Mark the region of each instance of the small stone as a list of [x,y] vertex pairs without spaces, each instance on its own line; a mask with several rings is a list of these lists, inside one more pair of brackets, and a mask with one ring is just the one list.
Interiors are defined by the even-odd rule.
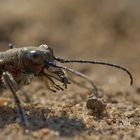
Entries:
[[90,110],[90,115],[92,111],[94,115],[95,114],[101,115],[104,111],[106,107],[106,105],[104,101],[100,98],[95,97],[91,97],[87,100],[86,105],[87,109]]

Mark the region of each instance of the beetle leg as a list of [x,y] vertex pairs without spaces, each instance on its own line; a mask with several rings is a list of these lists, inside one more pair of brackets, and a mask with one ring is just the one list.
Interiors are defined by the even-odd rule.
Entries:
[[15,81],[12,76],[12,74],[11,76],[8,72],[4,72],[3,71],[2,76],[6,85],[8,86],[12,93],[16,104],[18,108],[20,117],[21,124],[25,126],[26,127],[28,127],[28,121],[26,117],[25,112],[22,106],[19,98],[17,94],[16,95],[18,88],[17,90],[17,85]]
[[93,89],[92,90],[94,91],[92,91],[95,97],[98,97],[98,90],[96,86],[93,81],[89,79],[86,75],[80,72],[67,67],[60,65],[55,65],[51,63],[49,64],[55,67],[60,68],[71,73],[76,75],[86,80],[92,85]]
[[64,89],[53,81],[54,80],[49,77],[47,77],[57,90],[62,90],[63,92]]
[[[98,97],[98,90],[96,86],[93,82],[92,80],[91,80],[84,74],[78,71],[69,68],[71,68],[63,67],[66,70],[88,81],[92,86],[94,88],[92,90],[90,89],[89,90],[91,90],[91,92],[93,92],[95,97]],[[93,91],[92,90],[93,90]]]
[[57,91],[51,88],[50,87],[48,78],[44,77],[43,77],[45,82],[45,86],[48,87],[46,88],[53,92],[55,92]]

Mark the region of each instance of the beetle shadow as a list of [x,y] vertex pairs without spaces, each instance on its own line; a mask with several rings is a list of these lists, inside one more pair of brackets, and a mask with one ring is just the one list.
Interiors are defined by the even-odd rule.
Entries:
[[[47,109],[42,110],[36,109],[34,107],[33,111],[31,111],[27,117],[28,120],[30,125],[29,128],[29,130],[33,131],[37,131],[43,129],[43,128],[47,128],[54,131],[59,133],[60,136],[72,137],[81,133],[82,132],[87,130],[86,126],[81,120],[77,119],[70,119],[67,114],[68,113],[62,114],[58,116],[54,115],[48,116],[49,112],[51,112],[51,110]],[[17,110],[7,106],[3,106],[5,107],[0,107],[0,127],[1,129],[5,127],[5,126],[10,124],[17,123],[17,121],[16,121],[19,117]]]

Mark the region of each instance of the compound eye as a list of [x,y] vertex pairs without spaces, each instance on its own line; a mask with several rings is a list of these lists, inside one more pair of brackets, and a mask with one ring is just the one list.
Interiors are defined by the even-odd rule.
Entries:
[[37,51],[32,51],[31,50],[29,59],[35,64],[42,64],[44,61],[44,56],[41,52]]

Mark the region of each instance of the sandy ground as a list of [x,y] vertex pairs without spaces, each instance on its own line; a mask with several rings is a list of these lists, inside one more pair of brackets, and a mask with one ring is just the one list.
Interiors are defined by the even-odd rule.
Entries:
[[[0,105],[0,140],[10,140],[14,139],[23,140],[45,139],[54,140],[74,140],[113,139],[111,140],[121,139],[125,140],[132,139],[140,139],[140,73],[139,69],[140,55],[140,31],[139,27],[140,23],[140,18],[139,1],[123,0],[114,1],[110,0],[106,1],[98,0],[66,0],[68,1],[62,0],[53,1],[45,0],[39,1],[35,0],[25,1],[27,0],[17,1],[8,0],[4,1],[0,0],[0,50],[8,50],[8,43],[12,43],[17,47],[22,47],[31,45],[36,46],[46,43],[54,49],[55,55],[64,58],[78,59],[95,60],[101,60],[121,65],[129,69],[132,73],[134,78],[134,83],[131,87],[129,83],[129,78],[124,72],[112,68],[94,65],[74,64],[69,66],[89,76],[96,84],[99,90],[100,96],[105,100],[106,108],[101,115],[90,114],[85,106],[90,94],[89,91],[74,84],[69,85],[68,89],[63,92],[53,93],[47,90],[43,82],[39,79],[34,79],[32,83],[21,90],[20,97],[23,102],[30,125],[29,129],[30,134],[24,133],[24,129],[19,124],[19,116],[10,91],[6,90],[1,94]],[[73,77],[76,81],[90,87],[85,81],[73,75]],[[30,100],[26,99],[25,93],[28,95]]]

